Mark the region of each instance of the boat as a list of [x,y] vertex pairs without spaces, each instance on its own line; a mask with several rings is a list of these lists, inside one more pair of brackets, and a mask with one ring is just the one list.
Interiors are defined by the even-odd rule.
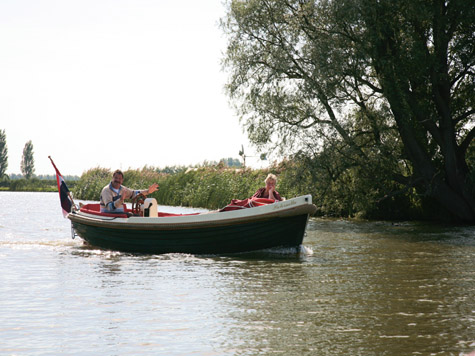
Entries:
[[246,204],[236,204],[236,200],[221,210],[201,213],[177,214],[159,212],[155,198],[148,198],[140,202],[140,210],[133,204],[131,210],[124,205],[124,212],[120,214],[101,213],[99,203],[86,204],[70,212],[67,217],[71,220],[74,233],[90,245],[103,249],[135,253],[157,254],[174,253],[203,254],[220,254],[245,252],[280,247],[298,247],[303,243],[308,218],[317,211],[310,194],[282,201],[251,198],[246,200]]

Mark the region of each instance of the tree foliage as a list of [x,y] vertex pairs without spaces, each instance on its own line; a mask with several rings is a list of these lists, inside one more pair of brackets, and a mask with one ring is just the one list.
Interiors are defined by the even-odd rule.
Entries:
[[21,171],[23,175],[26,179],[30,179],[33,177],[35,169],[34,166],[34,158],[33,145],[31,140],[26,143],[24,147],[23,152],[21,163]]
[[6,135],[5,130],[0,130],[0,180],[4,178],[6,176],[6,172],[8,167],[8,152],[6,140]]
[[73,196],[76,198],[86,200],[98,201],[99,199],[102,188],[110,182],[112,178],[112,174],[111,170],[105,168],[97,167],[88,170],[82,174],[76,185],[72,190]]
[[[372,181],[372,192],[376,200],[410,192],[422,199],[428,198],[458,219],[475,221],[475,204],[473,180],[474,161],[470,159],[475,133],[475,6],[464,0],[337,0],[306,1],[300,0],[229,0],[227,15],[221,24],[229,39],[224,65],[230,74],[227,89],[237,108],[251,141],[261,148],[278,147],[282,153],[296,152],[309,158],[309,163],[328,162],[328,175],[348,186],[355,185],[354,194],[360,181]],[[344,197],[357,202],[358,195]]]

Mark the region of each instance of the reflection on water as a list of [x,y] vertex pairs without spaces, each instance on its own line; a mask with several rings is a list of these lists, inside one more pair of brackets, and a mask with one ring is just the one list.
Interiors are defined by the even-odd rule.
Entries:
[[463,355],[475,349],[475,228],[412,223],[362,222],[311,219],[303,248],[276,250],[224,256],[199,256],[176,254],[153,256],[128,254],[99,250],[82,244],[80,239],[71,240],[69,221],[62,218],[57,194],[6,193],[0,194],[0,298],[0,355],[78,354],[137,355]]

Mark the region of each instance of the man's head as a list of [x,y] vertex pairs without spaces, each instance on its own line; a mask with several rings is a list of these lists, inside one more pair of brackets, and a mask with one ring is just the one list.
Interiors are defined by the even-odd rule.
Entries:
[[122,171],[117,169],[113,174],[112,185],[115,189],[119,189],[123,182],[124,176]]

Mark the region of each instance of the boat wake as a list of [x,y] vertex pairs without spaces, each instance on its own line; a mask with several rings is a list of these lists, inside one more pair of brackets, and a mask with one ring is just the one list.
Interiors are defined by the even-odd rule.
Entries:
[[305,256],[312,256],[314,254],[313,249],[307,246],[301,245],[300,244],[300,249],[301,249],[300,253]]
[[244,252],[233,254],[231,255],[244,256],[251,256],[249,257],[256,256],[277,257],[307,257],[313,255],[313,251],[310,247],[301,245],[294,247],[274,247],[266,249],[254,251]]
[[153,258],[153,259],[158,258],[164,260],[176,261],[177,260],[183,261],[184,259],[189,260],[203,260],[211,257],[211,262],[215,257],[222,256],[239,256],[243,257],[247,256],[252,257],[258,256],[277,257],[305,257],[312,256],[314,252],[310,247],[302,245],[295,247],[275,247],[261,250],[226,254],[193,254],[183,253],[153,254],[134,253],[115,251],[100,249],[94,246],[89,245],[86,243],[79,246],[75,244],[74,254],[87,255],[100,255],[108,257],[125,256],[134,256],[148,259]]
[[261,251],[266,252],[284,255],[294,255],[296,254],[302,256],[312,256],[313,254],[313,250],[309,247],[302,245],[297,246],[299,247],[277,247],[264,250]]
[[0,246],[7,247],[19,249],[24,248],[35,248],[33,247],[45,248],[72,247],[77,246],[77,243],[70,240],[34,240],[36,241],[30,240],[5,240],[0,242]]

